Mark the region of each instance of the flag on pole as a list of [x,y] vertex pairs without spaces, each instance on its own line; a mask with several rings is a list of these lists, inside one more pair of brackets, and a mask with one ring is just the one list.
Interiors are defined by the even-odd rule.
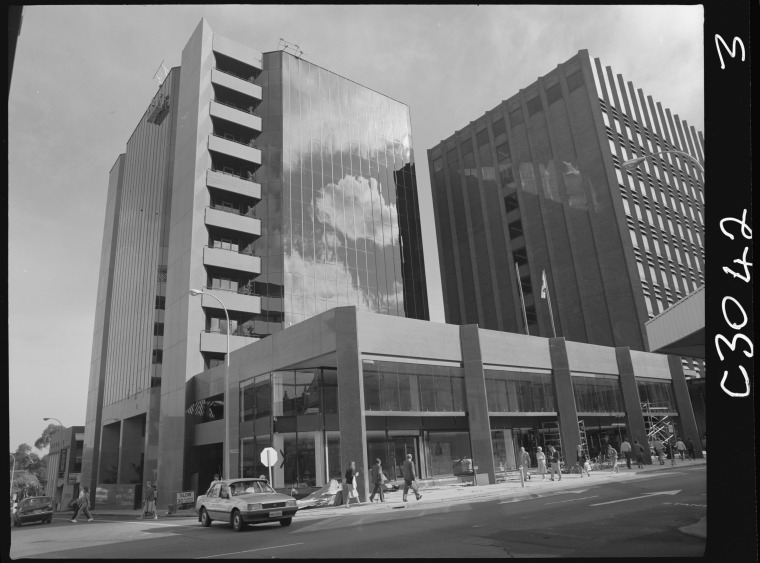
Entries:
[[543,299],[547,298],[548,291],[547,278],[546,280],[545,270],[542,270],[542,284],[540,293],[540,297]]

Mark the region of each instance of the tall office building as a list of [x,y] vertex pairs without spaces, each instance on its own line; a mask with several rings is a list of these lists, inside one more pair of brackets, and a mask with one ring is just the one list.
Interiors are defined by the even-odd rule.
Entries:
[[[361,311],[427,320],[428,310],[409,111],[407,106],[284,51],[261,53],[213,32],[203,19],[182,52],[181,65],[166,73],[153,100],[110,173],[86,419],[82,481],[94,492],[99,484],[120,486],[168,476],[162,487],[181,490],[182,466],[190,455],[186,447],[186,383],[197,374],[224,362],[228,344],[233,351],[339,305],[354,305]],[[224,418],[222,395],[205,412],[211,417]],[[191,288],[203,291],[199,298],[191,296]]]
[[[447,322],[548,337],[560,336],[572,341],[649,351],[644,324],[704,283],[703,177],[690,159],[670,152],[646,160],[637,168],[625,170],[621,164],[632,158],[662,151],[682,151],[704,163],[704,140],[702,134],[618,75],[583,50],[428,151],[446,318]],[[704,373],[703,361],[684,358],[686,373]]]

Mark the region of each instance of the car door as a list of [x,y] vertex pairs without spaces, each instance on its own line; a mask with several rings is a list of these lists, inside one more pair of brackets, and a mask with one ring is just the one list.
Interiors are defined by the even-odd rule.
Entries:
[[230,490],[228,484],[222,484],[218,500],[217,511],[217,519],[221,521],[229,521],[234,501],[230,494]]
[[208,513],[211,518],[215,519],[219,518],[218,514],[219,508],[219,502],[220,484],[215,484],[208,490],[205,506]]

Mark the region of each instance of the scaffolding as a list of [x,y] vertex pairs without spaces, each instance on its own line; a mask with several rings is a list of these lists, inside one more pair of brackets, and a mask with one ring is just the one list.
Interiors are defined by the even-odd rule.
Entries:
[[590,457],[584,421],[579,419],[578,424],[579,425],[580,443],[581,447],[586,459],[590,461]]
[[653,442],[657,441],[666,442],[674,435],[674,424],[670,414],[671,408],[669,404],[664,403],[641,402],[641,409],[645,424],[645,428],[649,445],[653,449]]

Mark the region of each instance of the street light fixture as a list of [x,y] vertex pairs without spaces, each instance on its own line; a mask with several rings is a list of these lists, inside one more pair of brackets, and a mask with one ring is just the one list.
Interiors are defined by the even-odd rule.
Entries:
[[228,479],[231,475],[230,454],[230,414],[229,389],[229,367],[230,345],[230,326],[229,315],[226,306],[216,295],[196,289],[190,289],[191,296],[207,295],[217,300],[224,310],[227,322],[227,328],[226,332],[227,338],[227,351],[225,360],[224,383],[225,436],[224,447],[224,455],[225,469]]
[[688,158],[700,171],[705,176],[705,172],[704,168],[695,157],[685,152],[677,150],[664,150],[655,153],[651,153],[643,156],[624,161],[622,164],[622,169],[632,169],[637,167],[647,159],[662,154],[676,154]]

